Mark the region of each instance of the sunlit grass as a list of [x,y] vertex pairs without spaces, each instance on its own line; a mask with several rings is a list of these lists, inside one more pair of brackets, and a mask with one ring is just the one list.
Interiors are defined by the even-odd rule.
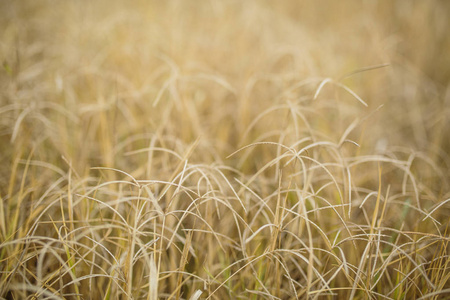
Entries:
[[130,3],[118,1],[4,1],[0,3],[0,58],[3,66],[0,72],[0,299],[444,299],[450,295],[449,224],[450,207],[449,58],[444,53],[450,46],[447,30],[449,5],[444,1],[349,2],[253,1],[141,1]]

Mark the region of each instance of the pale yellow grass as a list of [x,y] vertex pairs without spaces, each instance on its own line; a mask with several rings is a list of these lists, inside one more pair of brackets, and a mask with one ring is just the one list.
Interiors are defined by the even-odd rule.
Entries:
[[450,122],[449,2],[442,1],[79,1],[0,1],[0,9],[0,241],[0,299],[448,299],[450,294],[449,226],[450,204]]

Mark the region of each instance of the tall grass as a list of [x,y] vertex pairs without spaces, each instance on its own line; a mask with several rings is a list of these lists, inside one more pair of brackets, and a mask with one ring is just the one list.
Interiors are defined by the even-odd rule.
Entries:
[[0,299],[435,299],[450,298],[449,219],[450,212],[449,59],[449,4],[444,1],[199,1],[4,1],[0,2],[0,87]]

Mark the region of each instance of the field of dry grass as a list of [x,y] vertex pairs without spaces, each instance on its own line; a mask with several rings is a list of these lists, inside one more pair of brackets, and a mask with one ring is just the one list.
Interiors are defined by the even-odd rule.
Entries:
[[0,299],[450,299],[450,55],[450,1],[212,1],[36,1],[0,1]]

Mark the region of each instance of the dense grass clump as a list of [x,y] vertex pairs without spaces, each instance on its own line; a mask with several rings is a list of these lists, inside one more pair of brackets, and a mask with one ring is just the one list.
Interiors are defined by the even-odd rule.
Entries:
[[450,298],[449,220],[450,212],[450,68],[449,3],[444,1],[100,1],[0,1],[0,166],[0,299],[441,299]]

